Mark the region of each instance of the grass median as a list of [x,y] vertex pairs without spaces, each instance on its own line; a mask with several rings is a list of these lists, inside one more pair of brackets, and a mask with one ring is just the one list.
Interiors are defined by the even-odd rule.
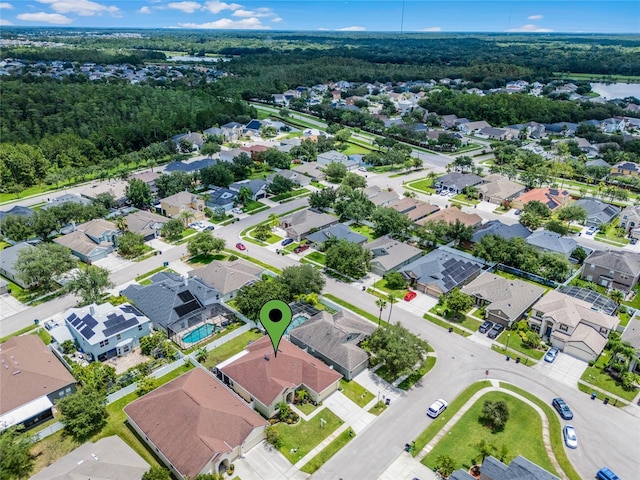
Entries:
[[340,434],[322,450],[300,469],[302,472],[312,474],[316,471],[351,440],[355,435],[355,433],[350,427]]

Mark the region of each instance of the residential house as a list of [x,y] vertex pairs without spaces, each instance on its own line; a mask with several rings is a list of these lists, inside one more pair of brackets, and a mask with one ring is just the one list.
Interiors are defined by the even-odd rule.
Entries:
[[585,209],[587,213],[587,218],[584,225],[597,227],[601,224],[609,224],[620,213],[621,209],[620,207],[614,205],[608,204],[594,198],[582,198],[575,201],[572,205],[581,207]]
[[20,272],[14,267],[19,257],[21,251],[36,248],[28,242],[21,242],[11,246],[7,247],[1,250],[0,261],[0,275],[1,275],[24,289],[30,288],[34,284],[26,284],[20,277]]
[[308,176],[312,181],[318,182],[322,181],[326,179],[326,175],[320,168],[317,162],[304,162],[304,163],[297,165],[292,168],[292,171]]
[[162,214],[170,218],[183,220],[180,215],[187,211],[190,215],[190,221],[201,221],[206,219],[206,216],[204,212],[205,207],[205,203],[203,199],[197,195],[187,191],[183,191],[162,199],[160,202]]
[[585,161],[585,166],[588,167],[598,166],[599,167],[605,167],[610,168],[610,164],[605,161],[602,159],[593,159],[595,160],[590,160],[586,162]]
[[224,136],[224,133],[222,129],[214,126],[209,128],[205,130],[203,130],[203,134],[205,135],[216,136]]
[[329,395],[338,390],[342,375],[299,348],[284,338],[280,341],[276,355],[269,337],[265,336],[245,347],[246,354],[218,366],[218,377],[256,410],[268,419],[278,412],[277,405],[281,402],[293,403],[296,389],[304,388],[309,394],[310,401],[318,402],[324,401]]
[[427,203],[417,199],[406,197],[385,207],[390,208],[406,215],[412,222],[416,222],[422,220],[440,210],[438,206]]
[[115,224],[103,219],[95,219],[88,222],[75,226],[73,232],[54,239],[54,242],[67,247],[71,249],[71,253],[87,264],[91,264],[96,261],[105,258],[114,251],[117,245],[117,237],[123,234],[117,228]]
[[486,127],[477,131],[476,135],[481,138],[503,141],[505,140],[509,140],[515,136],[515,137],[519,136],[517,130],[506,128],[502,128]]
[[315,248],[323,248],[325,242],[329,240],[345,240],[351,243],[359,244],[361,245],[367,242],[368,238],[364,235],[358,233],[351,230],[349,226],[342,223],[338,223],[324,228],[308,235],[307,237],[307,241],[315,246]]
[[197,160],[191,160],[187,162],[179,161],[175,161],[171,162],[164,167],[164,174],[168,174],[177,171],[188,173],[192,173],[197,172],[200,170],[217,164],[219,160],[215,159],[206,157],[201,157]]
[[358,162],[352,160],[346,155],[340,152],[333,150],[332,150],[319,154],[316,159],[318,166],[325,168],[332,163],[341,163],[346,166],[347,170],[352,170],[358,166]]
[[221,300],[226,302],[235,296],[239,289],[244,286],[260,280],[264,274],[268,274],[268,270],[242,259],[238,259],[230,262],[214,261],[203,267],[197,268],[188,272],[189,277],[196,277],[200,279],[217,290],[221,296]]
[[129,180],[136,179],[141,181],[148,185],[153,195],[157,194],[156,180],[160,177],[160,172],[146,171],[144,172],[138,173],[130,175]]
[[107,193],[113,197],[117,207],[121,207],[125,205],[128,200],[126,195],[126,191],[128,186],[128,181],[116,180],[110,180],[107,182],[101,182],[87,187],[79,193],[84,197],[94,201],[100,194]]
[[118,436],[114,435],[92,442],[85,443],[32,476],[31,480],[91,479],[108,478],[122,480],[140,480],[149,469],[150,465]]
[[482,272],[483,261],[463,252],[452,249],[441,247],[433,251],[405,266],[400,271],[410,284],[412,288],[432,296],[437,297],[472,280]]
[[286,106],[288,105],[288,101],[284,94],[272,94],[271,96],[274,104]]
[[422,250],[397,240],[385,235],[374,240],[365,246],[372,252],[372,258],[370,262],[371,272],[379,276],[383,276],[391,272],[396,271],[404,266],[409,264],[422,256]]
[[451,192],[455,192],[457,194],[462,193],[466,187],[475,186],[481,184],[483,181],[482,177],[474,174],[467,174],[456,172],[451,172],[437,178],[435,185],[437,190],[447,190]]
[[[560,480],[559,478],[531,461],[521,456],[515,457],[508,466],[492,456],[488,456],[483,460],[480,470],[480,480]],[[457,470],[448,478],[451,480],[470,480],[474,478],[464,470]]]
[[627,161],[621,161],[611,167],[611,175],[617,175],[638,176],[640,173],[640,166],[639,164]]
[[187,132],[189,133],[173,136],[172,140],[180,152],[181,148],[181,144],[185,143],[191,146],[191,151],[199,151],[204,144],[204,139],[203,135],[197,132]]
[[629,233],[640,226],[640,204],[635,206],[629,206],[624,208],[620,213],[618,224],[619,227],[624,228],[627,233]]
[[22,425],[27,429],[53,418],[52,408],[56,400],[76,392],[76,380],[37,335],[13,336],[0,345],[0,431],[15,425]]
[[381,206],[388,206],[398,201],[400,196],[393,190],[389,188],[382,189],[378,186],[371,186],[364,189],[363,192],[367,197],[376,207]]
[[0,277],[0,295],[3,295],[9,293],[9,283],[4,279]]
[[630,360],[629,367],[629,371],[636,373],[640,373],[640,319],[634,317],[629,323],[622,334],[620,340],[629,344],[636,350],[636,356]]
[[299,242],[313,232],[335,224],[339,222],[339,218],[310,209],[305,209],[300,211],[295,212],[280,219],[279,227],[286,231],[288,237],[294,239],[294,241]]
[[226,162],[232,162],[234,158],[235,158],[243,154],[248,155],[246,151],[245,151],[240,148],[234,148],[232,149],[222,149],[218,154],[219,160]]
[[241,457],[265,438],[264,430],[268,423],[248,406],[245,402],[205,370],[201,368],[195,368],[127,405],[123,408],[129,424],[175,477],[181,480],[195,477],[199,474],[224,473],[233,461]]
[[[595,157],[598,153],[598,149],[587,140],[587,139],[579,137],[575,137],[574,139],[577,143],[581,151],[586,154],[587,158],[591,158]],[[610,165],[605,162],[605,166],[609,167]]]
[[491,126],[487,121],[481,121],[469,122],[458,125],[458,130],[464,134],[468,135],[472,135],[476,134],[481,130],[485,128],[491,128]]
[[523,209],[528,202],[535,200],[547,205],[552,211],[562,206],[566,205],[570,202],[571,197],[568,191],[549,188],[535,188],[524,193],[513,200],[512,206],[517,209]]
[[457,115],[451,114],[449,115],[445,115],[439,116],[440,121],[443,128],[448,129],[452,128],[456,126],[456,122],[458,119]]
[[436,222],[443,221],[451,225],[452,225],[459,221],[466,226],[474,228],[481,225],[482,219],[477,213],[470,214],[463,212],[460,208],[454,207],[450,207],[445,209],[441,210],[427,218],[425,218],[417,222],[419,225],[423,225],[427,222],[431,221]]
[[226,213],[233,208],[237,199],[237,193],[227,188],[221,187],[211,187],[211,189],[206,192],[206,206],[211,209],[222,208]]
[[582,278],[586,280],[608,288],[620,290],[627,294],[636,284],[640,276],[640,254],[636,253],[617,251],[602,251],[596,250],[585,259],[582,274]]
[[544,124],[545,129],[547,133],[554,134],[559,134],[565,136],[574,136],[576,131],[579,125],[575,123],[561,122],[550,124]]
[[303,174],[296,171],[290,170],[281,170],[274,173],[267,177],[267,181],[269,184],[272,183],[276,176],[279,176],[291,180],[296,186],[301,187],[305,187],[309,185],[311,181],[311,178]]
[[522,126],[527,129],[527,133],[529,138],[536,139],[540,139],[546,135],[546,129],[544,125],[536,122],[528,122]]
[[237,142],[244,134],[244,125],[237,122],[231,122],[221,126],[222,133],[224,137],[226,142]]
[[252,192],[251,200],[256,201],[267,196],[267,189],[268,183],[264,180],[258,179],[250,180],[246,179],[241,181],[235,182],[229,186],[229,190],[239,193],[241,188],[244,187],[248,188]]
[[103,361],[115,356],[125,356],[139,345],[141,337],[148,336],[150,332],[149,327],[150,320],[138,310],[128,303],[114,306],[107,302],[102,304],[93,304],[78,308],[70,308],[64,313],[65,323],[79,349],[87,355],[90,361]]
[[168,220],[167,218],[145,210],[140,210],[127,215],[124,219],[126,223],[128,231],[132,233],[142,235],[145,241],[148,241],[160,237],[160,232],[162,227]]
[[550,339],[552,345],[568,354],[588,362],[597,358],[605,347],[609,333],[618,325],[619,319],[593,308],[592,303],[552,290],[532,306],[532,314],[529,318],[529,327],[543,337]]
[[355,316],[343,310],[334,314],[324,311],[319,312],[301,325],[289,330],[289,338],[292,343],[327,364],[349,381],[368,367],[369,363],[369,355],[358,346],[377,329],[375,324]]
[[522,194],[525,190],[525,186],[512,181],[505,177],[499,174],[492,174],[483,178],[483,183],[478,185],[477,188],[479,195],[479,199],[488,202],[499,205],[506,201],[510,201]]
[[241,146],[239,149],[246,153],[250,156],[252,160],[257,161],[261,159],[260,154],[270,149],[264,145],[255,144],[251,145]]
[[544,230],[539,230],[532,233],[526,238],[525,242],[534,247],[537,251],[546,252],[561,254],[566,258],[569,258],[574,250],[580,246],[574,239],[563,236],[557,233]]
[[276,148],[280,151],[283,152],[288,153],[295,147],[301,145],[301,139],[299,138],[291,138],[287,139],[281,139],[279,145],[274,148]]
[[31,217],[35,213],[32,209],[28,207],[16,205],[10,209],[6,211],[0,211],[0,223],[8,216],[19,216],[27,218]]
[[77,194],[67,193],[52,199],[48,199],[48,203],[40,208],[43,210],[46,210],[52,207],[57,207],[63,205],[67,203],[75,203],[80,204],[84,206],[92,204],[92,201]]
[[528,229],[519,223],[509,225],[505,224],[498,220],[491,220],[477,228],[473,235],[471,242],[476,243],[480,241],[485,235],[495,235],[508,240],[515,237],[526,238],[532,233]]
[[519,279],[508,279],[489,272],[485,272],[463,287],[460,291],[473,297],[477,307],[485,309],[485,319],[500,324],[506,327],[511,327],[513,323],[522,319],[531,307],[545,292],[545,288]]
[[250,122],[245,125],[245,132],[249,135],[256,136],[260,136],[262,126],[262,122],[261,121],[256,119],[252,119]]
[[604,133],[612,134],[615,133],[624,132],[628,125],[627,120],[623,117],[611,117],[613,118],[608,118],[601,122],[601,128]]

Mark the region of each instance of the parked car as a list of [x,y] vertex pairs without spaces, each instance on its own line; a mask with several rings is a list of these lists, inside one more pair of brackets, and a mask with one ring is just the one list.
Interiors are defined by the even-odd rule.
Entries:
[[238,250],[245,251],[246,249],[246,247],[243,243],[239,242],[235,245]]
[[408,291],[404,297],[405,302],[406,301],[410,301],[416,298],[417,294],[415,291]]
[[592,235],[597,231],[597,227],[593,226],[592,226],[588,228],[586,232],[587,235]]
[[446,190],[442,190],[440,193],[441,196],[446,196],[448,195],[448,191]]
[[301,252],[305,251],[310,248],[310,245],[308,244],[303,244],[305,245],[300,245],[294,249],[294,253],[297,254],[301,253]]
[[505,328],[503,325],[499,324],[495,324],[487,334],[488,338],[493,339],[497,338],[504,329]]
[[233,213],[237,214],[241,214],[243,213],[242,209],[238,208],[234,208],[230,211]]
[[365,167],[362,166],[357,169],[362,172],[367,172],[367,171],[366,167]]
[[607,467],[603,467],[598,471],[596,475],[599,480],[620,480],[620,477],[619,477]]
[[570,408],[562,398],[558,397],[552,400],[552,405],[558,412],[563,419],[568,420],[573,419],[573,414]]
[[544,360],[547,362],[552,363],[556,359],[559,352],[559,350],[555,347],[551,347],[545,355]]
[[574,427],[571,425],[565,425],[563,429],[563,435],[566,447],[574,449],[577,448],[578,444],[577,438]]
[[212,231],[216,228],[215,227],[211,225],[206,227],[202,230],[205,231]]
[[635,238],[631,238],[630,243],[632,245],[638,244],[637,243],[637,239]]
[[294,240],[291,238],[286,238],[281,242],[281,246],[286,246],[292,243],[293,243]]
[[447,408],[448,404],[445,400],[441,399],[438,399],[428,408],[427,415],[431,417],[431,418],[435,418]]
[[516,209],[514,213],[517,216],[521,214],[521,210],[520,209]]
[[492,329],[494,325],[493,322],[487,321],[486,321],[479,327],[478,331],[483,334],[487,333],[490,329]]

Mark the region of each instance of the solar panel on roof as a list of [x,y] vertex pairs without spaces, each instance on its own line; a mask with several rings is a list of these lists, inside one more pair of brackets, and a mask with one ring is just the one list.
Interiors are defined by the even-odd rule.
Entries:
[[76,314],[74,313],[72,313],[68,318],[67,316],[67,320],[71,321],[77,318],[78,318]]
[[137,318],[130,318],[132,319],[125,320],[102,331],[105,337],[109,337],[117,333],[125,330],[129,328],[138,324]]
[[185,291],[178,293],[178,297],[185,303],[190,301],[194,299],[194,297],[190,291],[189,290],[185,290]]
[[84,338],[88,339],[87,340],[91,339],[94,335],[95,333],[91,327],[87,326],[85,326],[80,332]]
[[104,324],[106,328],[110,328],[119,324],[125,321],[125,320],[124,316],[120,315],[113,315],[113,316],[104,322]]
[[87,314],[86,316],[82,318],[82,322],[84,322],[84,323],[92,328],[96,326],[99,323],[89,314]]
[[198,301],[194,299],[194,300],[174,308],[175,312],[181,317],[196,310],[200,308],[201,305],[200,305]]

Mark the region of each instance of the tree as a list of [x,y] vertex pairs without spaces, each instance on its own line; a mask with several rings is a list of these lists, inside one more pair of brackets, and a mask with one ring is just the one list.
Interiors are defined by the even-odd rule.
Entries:
[[0,451],[3,453],[0,456],[0,480],[10,480],[18,478],[24,478],[29,475],[33,467],[34,459],[30,452],[33,442],[32,438],[28,435],[21,432],[21,427],[14,426],[7,429],[0,436]]
[[33,231],[38,236],[45,242],[49,240],[50,234],[58,228],[58,222],[53,212],[49,210],[37,210],[29,220]]
[[221,251],[225,248],[225,240],[211,235],[210,232],[200,232],[190,239],[187,245],[187,250],[190,256],[205,255],[215,254]]
[[352,172],[348,172],[342,179],[341,185],[349,187],[353,189],[360,188],[365,188],[367,184],[366,179],[362,176]]
[[165,468],[158,466],[152,466],[148,471],[144,473],[141,480],[171,480],[171,475],[169,471]]
[[19,252],[15,267],[21,280],[27,285],[32,285],[39,286],[47,290],[51,289],[55,282],[54,277],[66,272],[76,266],[77,262],[75,258],[71,256],[71,249],[57,244],[41,244],[33,248],[24,249]]
[[126,196],[134,207],[141,209],[152,204],[153,198],[149,185],[141,180],[134,178],[130,180],[126,190]]
[[332,183],[340,183],[347,173],[347,169],[345,165],[339,162],[331,162],[325,169],[325,173],[327,176],[327,180]]
[[525,212],[520,215],[519,220],[520,223],[531,230],[535,230],[539,228],[543,223],[543,219],[540,217],[529,212]]
[[96,196],[93,200],[94,204],[101,206],[108,211],[116,207],[116,202],[114,197],[111,193],[107,192],[103,192],[96,195]]
[[535,349],[539,347],[541,343],[541,338],[534,331],[528,330],[521,334],[522,338],[522,343],[528,347]]
[[184,224],[185,228],[189,225],[190,220],[194,219],[196,217],[195,216],[194,212],[188,209],[187,210],[183,210],[179,215],[180,221],[181,219]]
[[502,444],[498,453],[497,454],[497,458],[502,462],[506,464],[509,463],[510,453],[508,446],[506,444]]
[[478,443],[474,445],[474,446],[482,458],[483,463],[486,457],[492,455],[496,449],[493,445],[489,443],[484,439]]
[[142,396],[154,390],[158,387],[158,381],[155,377],[147,376],[138,380],[136,393],[138,396]]
[[325,188],[313,193],[308,197],[309,205],[312,208],[323,210],[332,206],[335,201],[337,196],[336,191],[331,188]]
[[550,219],[552,220],[547,221],[545,225],[546,229],[552,232],[557,233],[563,236],[568,234],[570,230],[569,229],[568,225],[564,222],[554,219]]
[[387,304],[387,303],[384,299],[378,298],[375,303],[376,303],[376,305],[379,309],[379,314],[378,325],[380,328],[381,320],[381,315],[384,308],[386,308]]
[[200,153],[201,155],[205,155],[210,157],[214,154],[220,152],[220,146],[218,143],[214,142],[206,142],[200,149]]
[[209,353],[205,347],[202,347],[196,351],[196,360],[200,363],[202,363],[206,361]]
[[369,216],[372,212],[374,208],[374,205],[361,190],[353,190],[348,187],[343,187],[340,200],[335,203],[335,212],[339,215],[341,219],[348,219],[353,220],[358,223]]
[[32,227],[28,218],[16,215],[7,215],[0,224],[0,232],[7,238],[15,242],[19,242],[27,240],[33,236],[34,232]]
[[286,267],[277,279],[281,283],[288,288],[291,296],[294,297],[301,295],[305,295],[313,293],[320,294],[325,285],[325,281],[320,272],[311,265],[307,264],[301,264],[303,265]]
[[267,189],[270,194],[277,195],[289,192],[294,189],[295,185],[293,181],[288,178],[276,174],[272,181],[267,188]]
[[239,155],[233,158],[231,165],[231,170],[233,171],[235,180],[238,181],[248,178],[251,173],[253,165],[253,161],[249,155],[243,152]]
[[551,211],[547,205],[537,200],[532,200],[525,204],[523,208],[523,213],[529,213],[536,216],[544,218],[549,218],[551,215]]
[[278,226],[280,220],[278,215],[274,213],[270,213],[268,217],[267,222],[268,226],[272,229]]
[[336,132],[334,136],[335,140],[339,142],[344,144],[345,143],[350,139],[351,135],[351,131],[348,129],[344,128]]
[[610,292],[609,297],[617,304],[615,305],[619,305],[624,301],[625,295],[622,291],[615,289]]
[[326,250],[326,265],[327,267],[352,278],[362,278],[370,268],[369,264],[371,257],[371,252],[361,245],[352,243],[342,238]]
[[588,256],[584,249],[581,247],[576,247],[571,254],[571,258],[573,258],[579,263],[577,264],[582,264],[587,257]]
[[459,243],[463,242],[467,242],[471,240],[473,235],[473,227],[468,226],[463,223],[458,219],[456,219],[455,223],[450,223],[448,227],[447,233],[447,237],[458,242]]
[[159,198],[164,198],[175,194],[179,192],[187,190],[191,191],[194,186],[194,177],[189,173],[181,171],[175,171],[168,174],[162,174],[156,179],[155,184]]
[[60,413],[60,420],[64,425],[65,430],[77,441],[83,442],[91,436],[102,429],[106,422],[107,415],[106,406],[106,397],[104,393],[93,389],[89,387],[82,387],[76,392],[57,401],[56,406]]
[[184,230],[184,223],[177,219],[171,219],[164,224],[161,228],[161,235],[169,241],[174,242],[182,238],[182,234]]
[[221,162],[209,167],[202,168],[200,171],[200,180],[202,185],[207,186],[213,185],[220,187],[228,188],[230,184],[234,182],[234,174],[233,172],[226,162]]
[[436,460],[436,464],[435,466],[437,471],[441,476],[446,478],[454,472],[456,468],[456,465],[454,460],[451,456],[447,455],[439,455]]
[[116,377],[115,368],[109,365],[99,362],[93,362],[86,366],[75,363],[72,364],[73,374],[82,386],[87,388],[105,393],[116,381]]
[[281,300],[287,303],[292,300],[292,296],[288,288],[281,282],[277,279],[270,277],[254,283],[241,287],[234,299],[239,311],[253,321],[258,321],[260,311],[263,305],[269,301],[274,299]]
[[[387,298],[386,298],[390,306],[390,308],[388,318],[388,323],[392,322],[391,321],[391,316],[392,312],[393,304],[397,302],[397,298],[395,294],[392,292],[387,294]],[[400,325],[399,322],[398,325]]]
[[252,236],[257,239],[261,241],[264,241],[270,237],[271,233],[271,227],[267,224],[263,223],[256,226],[252,232]]
[[281,448],[283,441],[280,435],[279,430],[273,425],[269,425],[271,426],[266,427],[265,431],[266,437],[266,441],[277,449]]
[[275,169],[288,170],[291,165],[291,157],[288,153],[282,152],[274,148],[270,148],[261,154],[260,157],[266,164]]
[[74,353],[77,349],[76,345],[74,340],[69,339],[64,341],[63,341],[61,345],[60,345],[64,354],[70,354]]
[[577,205],[569,205],[562,208],[558,213],[558,218],[565,221],[570,222],[575,221],[581,223],[587,220],[587,212],[585,208]]
[[144,236],[140,234],[136,234],[131,232],[126,232],[118,238],[118,253],[125,258],[134,258],[143,254],[145,250]]
[[379,359],[384,362],[388,369],[390,374],[395,378],[410,372],[419,364],[422,363],[427,352],[428,346],[426,342],[407,330],[398,323],[394,325],[390,324],[383,328],[376,329],[366,343],[366,347]]
[[484,402],[480,419],[488,424],[489,428],[495,431],[502,431],[509,417],[509,409],[507,404],[505,401],[501,400],[493,402],[488,400]]
[[407,232],[412,224],[411,220],[404,214],[391,208],[385,207],[376,207],[371,214],[371,221],[374,225],[374,229],[376,236],[388,235],[397,236],[404,236]]
[[126,232],[128,230],[128,226],[127,221],[124,217],[120,216],[116,218],[114,223],[115,223],[117,229],[122,232]]
[[244,186],[242,186],[239,190],[237,197],[237,202],[243,206],[247,206],[252,200],[253,196],[253,192],[248,187]]
[[393,290],[406,288],[407,281],[403,275],[399,272],[390,272],[383,277],[386,282],[386,287]]
[[472,297],[468,295],[461,292],[459,288],[455,288],[448,292],[445,296],[447,306],[455,315],[459,315],[469,310],[473,306],[474,302]]
[[69,283],[67,283],[66,288],[69,292],[80,295],[82,298],[82,304],[98,303],[101,299],[103,290],[114,285],[109,279],[109,271],[100,267],[90,265],[84,270],[80,270]]

